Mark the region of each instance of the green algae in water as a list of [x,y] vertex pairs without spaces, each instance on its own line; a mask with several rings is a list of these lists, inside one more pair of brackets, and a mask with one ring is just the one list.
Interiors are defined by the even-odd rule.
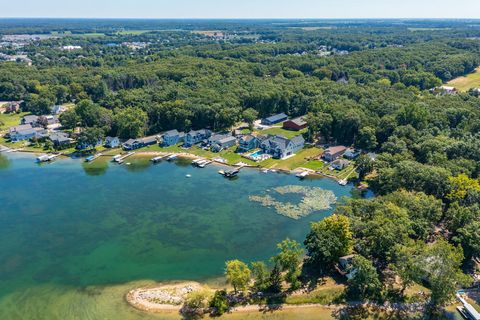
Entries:
[[278,194],[283,196],[291,194],[297,194],[302,196],[300,202],[296,204],[288,201],[280,201],[270,195],[260,196],[249,196],[250,201],[259,202],[262,206],[275,208],[278,214],[294,219],[298,219],[309,215],[314,212],[331,208],[332,205],[335,204],[337,199],[335,195],[332,191],[323,189],[318,187],[315,187],[292,185],[278,187],[273,189]]

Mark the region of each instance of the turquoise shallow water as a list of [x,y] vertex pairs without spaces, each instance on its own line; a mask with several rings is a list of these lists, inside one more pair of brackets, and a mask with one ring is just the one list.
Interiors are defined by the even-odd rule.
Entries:
[[[350,188],[339,186],[336,182],[326,179],[300,181],[292,175],[280,174],[263,174],[255,170],[243,170],[237,180],[227,180],[217,174],[218,167],[212,166],[202,169],[196,169],[186,163],[163,163],[151,166],[146,160],[132,160],[132,166],[118,166],[109,163],[86,165],[79,160],[70,159],[39,166],[30,155],[1,154],[0,162],[0,319],[111,319],[105,309],[119,310],[125,284],[138,281],[201,280],[221,275],[225,260],[237,258],[247,261],[266,259],[275,253],[275,244],[287,237],[303,241],[311,221],[317,221],[330,214],[331,210],[315,213],[306,218],[294,220],[278,215],[274,210],[249,201],[248,197],[281,185],[304,185],[321,187],[333,191],[339,198],[350,195]],[[114,302],[105,298],[110,294],[121,300]],[[122,318],[131,319],[126,313],[135,312],[125,308]],[[49,305],[43,312],[37,307],[45,303]],[[185,178],[186,173],[193,176],[189,179]]]

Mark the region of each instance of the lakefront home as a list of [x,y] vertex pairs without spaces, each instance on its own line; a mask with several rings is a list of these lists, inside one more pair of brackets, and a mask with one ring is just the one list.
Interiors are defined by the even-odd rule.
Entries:
[[165,132],[162,136],[161,147],[167,147],[172,146],[184,141],[185,137],[185,133],[184,132],[180,132],[177,130],[172,130]]
[[342,146],[335,146],[327,149],[325,151],[322,156],[322,158],[329,162],[331,162],[342,156],[346,152],[347,148],[348,147]]
[[5,113],[15,113],[20,111],[20,103],[22,102],[12,101],[14,102],[9,102],[5,108]]
[[186,147],[190,147],[203,141],[204,140],[208,139],[211,135],[212,134],[210,130],[205,129],[201,129],[196,131],[192,130],[186,134],[185,139],[185,145]]
[[216,137],[216,139],[211,141],[211,150],[214,152],[219,152],[225,149],[227,149],[236,145],[237,141],[237,139],[231,135],[221,135]]
[[287,120],[288,118],[288,117],[285,113],[281,113],[279,114],[273,115],[269,117],[265,118],[261,120],[261,124],[266,125],[273,125]]
[[122,148],[123,146],[123,149],[128,151],[130,150],[134,150],[151,145],[153,145],[157,143],[157,136],[151,136],[147,137],[134,139],[130,139],[123,143]]
[[38,116],[34,115],[26,115],[28,116],[24,116],[21,120],[21,124],[24,125],[28,124],[32,126],[33,127],[37,126],[39,118]]
[[295,131],[299,131],[308,127],[307,123],[305,119],[305,117],[301,116],[303,117],[300,117],[285,121],[283,124],[283,129]]
[[347,160],[343,159],[337,159],[331,163],[331,167],[335,170],[341,171],[342,170],[346,168],[351,163]]
[[73,139],[71,139],[67,133],[61,132],[53,132],[55,133],[51,133],[48,138],[52,141],[55,148],[59,148],[69,146],[73,143]]
[[269,136],[261,142],[260,147],[263,151],[265,153],[272,155],[272,157],[278,159],[282,159],[292,155],[304,148],[305,141],[302,135],[289,139],[279,135]]
[[34,128],[29,124],[24,124],[22,125],[14,126],[9,129],[9,137],[12,142],[16,142],[30,139],[35,138],[40,138],[44,137],[47,133],[46,129],[40,128]]
[[120,146],[120,141],[118,137],[113,137],[107,136],[105,140],[104,146],[108,148],[116,148]]
[[249,151],[258,147],[259,143],[259,141],[255,136],[251,135],[244,135],[246,136],[242,136],[239,140],[239,146],[237,151],[241,153]]

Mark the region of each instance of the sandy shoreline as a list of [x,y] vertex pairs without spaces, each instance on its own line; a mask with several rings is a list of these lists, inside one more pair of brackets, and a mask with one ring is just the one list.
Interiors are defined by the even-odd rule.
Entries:
[[[185,298],[188,293],[197,290],[205,289],[213,292],[215,291],[197,282],[190,282],[184,282],[168,284],[160,284],[153,286],[137,288],[129,291],[125,297],[126,301],[133,307],[139,310],[152,313],[173,312],[180,312]],[[287,310],[292,309],[319,308],[332,310],[336,310],[342,307],[341,305],[303,304],[293,305],[284,304],[282,305],[256,305],[251,305],[239,306],[231,309],[230,312],[240,313],[253,312],[264,312],[270,310]],[[166,299],[174,302],[172,303],[165,303]]]

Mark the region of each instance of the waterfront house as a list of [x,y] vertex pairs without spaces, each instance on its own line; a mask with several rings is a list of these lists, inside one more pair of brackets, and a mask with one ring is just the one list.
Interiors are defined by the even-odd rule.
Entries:
[[343,159],[336,159],[338,160],[334,160],[331,164],[331,168],[335,169],[340,171],[346,168],[351,163],[347,160]]
[[360,155],[360,151],[352,148],[348,148],[350,149],[347,149],[343,156],[347,159],[353,160],[354,159],[358,158]]
[[185,145],[186,147],[190,147],[201,142],[211,137],[211,131],[206,129],[201,129],[203,130],[198,130],[196,131],[192,130],[185,135]]
[[185,133],[184,132],[180,132],[177,130],[172,130],[165,132],[162,136],[162,140],[161,145],[164,147],[172,146],[184,141],[185,137]]
[[120,141],[118,137],[113,137],[108,136],[105,140],[104,146],[108,148],[116,148],[120,146]]
[[98,146],[102,146],[104,143],[103,139],[98,139],[95,144],[89,144],[85,142],[83,143],[77,143],[76,148],[78,150],[85,150],[90,148],[94,148]]
[[73,143],[73,139],[71,139],[67,133],[61,132],[53,132],[55,133],[51,133],[48,138],[53,142],[55,148],[60,148],[64,147],[69,146]]
[[279,135],[269,136],[261,142],[260,147],[263,151],[265,153],[272,155],[272,157],[278,159],[282,159],[292,155],[297,152],[303,149],[305,142],[304,137],[300,135],[290,139],[284,137]]
[[288,117],[285,113],[281,113],[279,114],[273,115],[269,117],[265,118],[261,120],[261,124],[266,125],[273,125],[287,120],[288,118]]
[[29,124],[33,127],[37,126],[38,125],[38,121],[39,117],[35,115],[28,115],[21,118],[21,124],[24,125]]
[[299,131],[304,129],[308,126],[306,121],[305,118],[306,117],[300,117],[285,121],[283,124],[283,129],[295,131]]
[[224,135],[221,137],[219,137],[213,141],[212,140],[211,146],[211,150],[214,152],[219,152],[225,149],[227,149],[236,145],[237,141],[238,140],[234,137],[230,135]]
[[259,141],[255,136],[251,135],[245,135],[239,139],[239,146],[237,151],[241,153],[250,151],[251,150],[258,147],[259,145]]
[[130,139],[123,143],[122,148],[125,150],[134,150],[151,145],[153,145],[157,143],[157,136],[151,136],[147,137],[134,139]]
[[343,155],[347,149],[347,147],[343,146],[336,146],[326,149],[322,156],[326,161],[331,162],[337,159]]
[[34,128],[29,124],[24,124],[26,125],[21,125],[9,128],[9,137],[12,142],[16,142],[30,139],[35,138],[40,138],[45,137],[46,133],[47,133],[45,129],[41,128]]

